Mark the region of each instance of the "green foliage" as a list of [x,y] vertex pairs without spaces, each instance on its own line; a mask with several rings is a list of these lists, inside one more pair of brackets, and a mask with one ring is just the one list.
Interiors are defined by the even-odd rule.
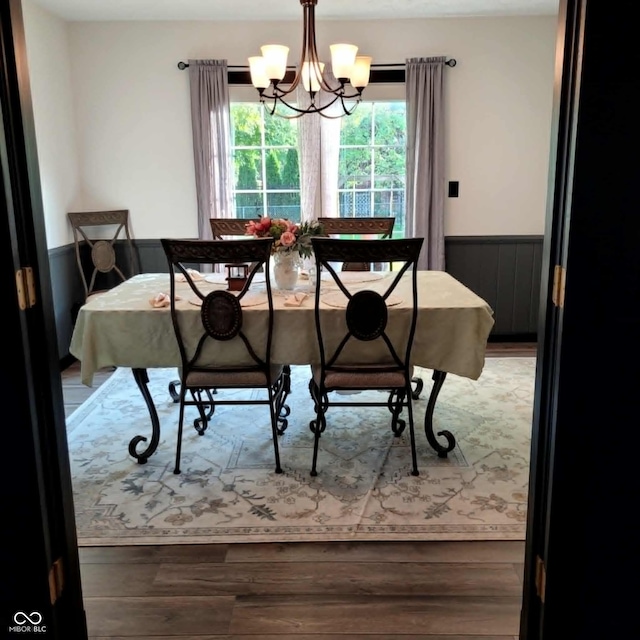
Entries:
[[297,146],[297,125],[295,121],[289,120],[276,116],[272,116],[265,112],[264,118],[265,128],[265,145],[270,146]]
[[[261,211],[266,197],[266,210],[294,219],[300,216],[300,171],[297,144],[297,122],[268,115],[259,104],[234,104],[231,108],[233,135],[235,180],[236,190],[255,191],[255,200],[248,201],[245,194],[236,194],[236,207],[242,206],[248,217],[250,211]],[[366,205],[366,197],[352,202],[348,214],[367,215],[389,215],[388,209],[403,208],[402,192],[405,184],[406,110],[404,102],[361,103],[353,114],[341,119],[341,147],[339,162],[339,189],[386,189],[385,194],[391,198],[384,211],[377,211],[380,201],[376,198],[375,211],[369,211],[372,205]],[[262,155],[260,149],[264,139],[266,184],[262,184]],[[269,190],[281,190],[285,192],[262,194],[262,188]],[[341,212],[347,204],[341,192]],[[253,147],[249,149],[237,149],[237,147]],[[372,173],[375,181],[372,185]]]
[[265,163],[266,167],[266,183],[267,189],[278,189],[282,188],[282,181],[279,157],[279,154],[273,150],[269,150],[266,155]]
[[235,104],[231,106],[231,119],[233,146],[260,146],[261,142],[261,134],[262,124],[261,109],[260,105],[254,104],[243,104]]
[[[341,125],[341,145],[348,148],[341,148],[339,164],[340,188],[349,189],[355,188],[364,189],[389,186],[402,187],[405,173],[406,117],[405,103],[361,104],[351,116],[343,118]],[[375,185],[371,184],[372,162],[374,163]],[[371,144],[385,148],[375,149],[372,156]],[[378,185],[378,175],[385,181]]]
[[236,160],[236,188],[239,190],[258,190],[258,185],[257,177],[260,175],[259,166],[259,154],[255,151],[244,151],[237,151]]
[[298,152],[296,148],[291,148],[286,151],[286,156],[284,165],[282,169],[282,184],[284,188],[299,188],[300,182],[300,171],[298,157]]

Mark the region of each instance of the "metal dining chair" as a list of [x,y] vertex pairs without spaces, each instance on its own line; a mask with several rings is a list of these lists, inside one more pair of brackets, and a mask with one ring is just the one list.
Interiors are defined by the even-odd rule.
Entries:
[[[276,473],[282,473],[278,448],[279,417],[287,408],[285,402],[289,388],[285,366],[271,362],[274,313],[270,281],[266,279],[266,300],[268,307],[264,330],[257,332],[245,326],[242,303],[260,266],[268,268],[273,238],[243,240],[189,240],[165,239],[161,240],[172,274],[181,276],[187,283],[195,303],[199,305],[198,319],[182,307],[176,296],[176,277],[170,277],[171,317],[180,353],[180,379],[178,432],[174,473],[180,473],[180,465],[185,406],[196,406],[200,417],[193,423],[199,435],[204,435],[218,405],[266,405],[269,409]],[[201,281],[195,279],[188,267],[192,263],[215,265],[246,263],[253,265],[241,290],[237,292],[206,287]],[[263,389],[266,397],[243,399],[214,399],[214,393],[225,389]]]
[[[410,354],[416,329],[418,305],[417,296],[417,262],[423,242],[422,238],[391,240],[352,240],[315,237],[311,239],[316,262],[315,322],[320,362],[312,367],[310,390],[316,413],[315,419],[311,421],[310,428],[314,435],[314,442],[311,475],[316,476],[319,441],[327,426],[327,412],[331,406],[386,406],[391,413],[391,428],[395,436],[400,436],[407,423],[399,416],[406,408],[411,447],[412,465],[411,475],[418,475],[412,403]],[[395,262],[399,268],[387,277],[388,283],[381,291],[366,289],[352,293],[344,282],[346,272],[334,269],[334,263],[354,260],[364,262]],[[399,332],[397,324],[388,332],[389,308],[393,294],[405,274],[410,278],[411,288],[410,298],[401,302],[410,309],[400,317],[407,324]],[[335,391],[357,391],[378,390],[390,393],[386,401],[337,401],[329,398],[329,393]],[[319,313],[325,291],[335,292],[336,286],[344,296],[344,309],[340,315]],[[369,358],[364,357],[364,352],[384,354]],[[321,277],[321,269],[331,277]]]

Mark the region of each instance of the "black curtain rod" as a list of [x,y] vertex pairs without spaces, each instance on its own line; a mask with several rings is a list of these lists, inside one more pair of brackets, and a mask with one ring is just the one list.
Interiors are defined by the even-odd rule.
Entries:
[[[381,68],[404,67],[406,66],[406,63],[394,63],[390,64],[372,64],[371,67],[374,68]],[[226,68],[233,70],[239,70],[248,71],[250,67],[246,66],[235,66],[231,65]],[[450,67],[455,67],[458,62],[454,59],[450,59],[445,62],[445,64]],[[189,64],[181,61],[177,65],[178,69],[183,70],[189,67]],[[295,69],[295,66],[289,66],[288,69]]]

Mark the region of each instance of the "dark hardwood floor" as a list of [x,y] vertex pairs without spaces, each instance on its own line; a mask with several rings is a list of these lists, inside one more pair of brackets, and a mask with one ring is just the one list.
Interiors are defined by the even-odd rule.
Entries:
[[[272,640],[289,638],[299,640],[515,640],[518,636],[522,587],[524,541],[436,542],[397,542],[368,542],[86,547],[80,549],[84,599],[90,640],[121,640],[128,638],[155,640]],[[67,416],[110,376],[109,370],[96,375],[93,389],[82,386],[80,379],[77,362],[61,374]],[[493,343],[488,346],[487,357],[536,355],[534,343]]]

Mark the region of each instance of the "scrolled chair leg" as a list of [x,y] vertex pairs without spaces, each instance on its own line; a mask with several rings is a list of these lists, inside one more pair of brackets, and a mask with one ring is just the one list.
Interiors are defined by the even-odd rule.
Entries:
[[310,429],[314,435],[314,445],[312,463],[310,475],[314,477],[317,476],[317,460],[320,436],[326,430],[326,422],[325,413],[328,406],[328,397],[326,393],[321,393],[319,386],[311,379],[309,388],[313,399],[316,412],[316,419],[311,421],[309,425]]
[[184,414],[184,404],[181,400],[180,407],[178,429],[177,439],[176,454],[175,465],[173,474],[180,474],[181,472],[180,466],[181,456],[182,436],[183,432]]
[[174,403],[178,403],[180,400],[180,393],[179,391],[181,383],[180,380],[177,379],[170,382],[168,386],[168,390],[171,398]]
[[288,426],[288,417],[290,414],[290,408],[285,402],[290,390],[290,380],[285,367],[285,371],[281,377],[272,385],[272,392],[274,397],[277,425],[278,423],[277,431],[278,435],[283,435]]
[[417,461],[417,456],[415,436],[413,412],[412,402],[410,394],[408,394],[407,403],[407,407],[410,439],[412,459],[412,468],[411,475],[415,476],[419,476],[419,473]]
[[[319,410],[323,417],[320,426],[320,434],[326,429],[326,422],[324,419],[324,414],[328,407],[328,396],[326,392],[321,394],[318,386],[312,378],[309,384],[309,389],[314,406],[314,410],[317,415]],[[315,434],[315,428],[316,420],[312,420],[310,423],[310,430]]]
[[413,400],[418,400],[423,389],[424,385],[423,380],[419,377],[413,377],[411,380],[412,383],[415,384],[415,388],[411,392],[411,396]]
[[272,432],[272,438],[274,450],[275,466],[275,474],[283,474],[280,460],[278,438],[278,423],[277,402],[272,388],[268,388],[269,398],[269,405],[271,422]]
[[314,443],[312,463],[310,474],[313,477],[317,476],[317,460],[320,436],[323,429],[319,426],[323,423],[323,416],[322,418],[318,412],[317,416],[317,420],[311,421],[310,426],[311,429],[314,434]]
[[[193,389],[191,391],[192,399],[196,402],[200,417],[195,419],[193,424],[199,436],[203,436],[208,427],[209,422],[213,416],[215,411],[215,404],[212,395],[212,391],[209,389]],[[205,394],[207,399],[203,401],[203,394]],[[204,410],[206,406],[208,409]]]
[[406,426],[406,422],[399,417],[402,412],[404,405],[404,400],[406,396],[406,391],[403,389],[394,389],[390,391],[388,401],[388,408],[392,415],[392,422],[391,427],[395,436],[398,437],[402,434]]

